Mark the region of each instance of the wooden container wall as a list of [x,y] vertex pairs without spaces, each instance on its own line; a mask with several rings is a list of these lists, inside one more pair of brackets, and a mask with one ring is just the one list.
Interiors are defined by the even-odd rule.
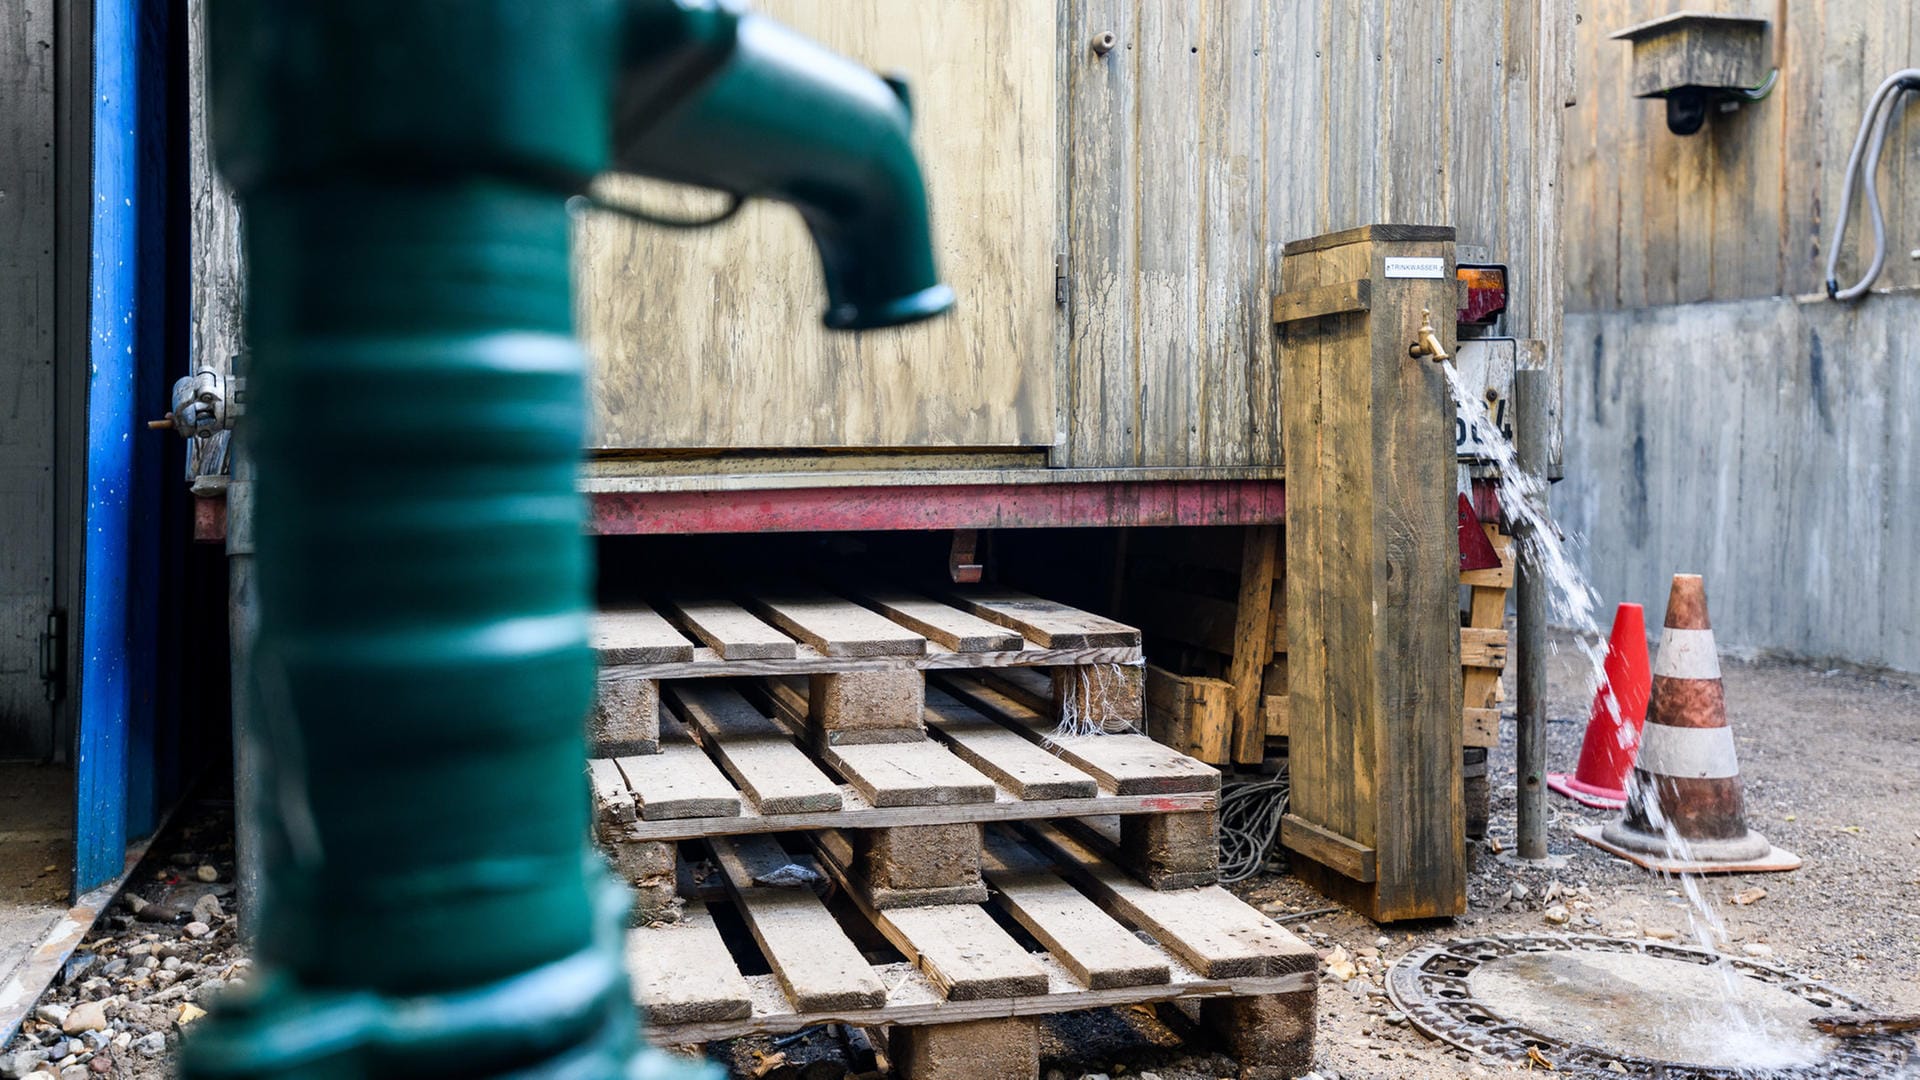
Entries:
[[[1069,340],[1061,380],[1065,441],[1055,461],[1076,466],[1268,466],[1281,464],[1280,395],[1269,310],[1285,242],[1378,222],[1454,225],[1459,241],[1510,265],[1517,288],[1508,323],[1514,335],[1558,342],[1560,305],[1557,180],[1561,111],[1570,89],[1572,5],[1568,0],[1344,0],[1148,2],[1141,0],[1068,0],[1062,19],[1067,246],[1072,267]],[[1088,43],[1107,30],[1119,39],[1114,52],[1097,57]]]
[[[1630,48],[1608,34],[1672,10],[1665,0],[1594,0],[1584,6],[1577,36],[1578,99],[1566,115],[1566,206],[1567,306],[1574,310],[1610,310],[1681,303],[1824,292],[1825,264],[1846,161],[1870,95],[1885,77],[1920,57],[1920,25],[1909,4],[1869,0],[1739,0],[1714,10],[1773,20],[1766,55],[1782,72],[1771,97],[1730,114],[1713,114],[1698,135],[1678,138],[1665,129],[1663,103],[1630,98]],[[1920,286],[1920,264],[1904,255],[1920,243],[1920,114],[1910,109],[1889,135],[1879,183],[1892,251],[1881,287]],[[1840,276],[1849,285],[1863,271],[1871,236],[1865,210],[1857,200]]]
[[[793,235],[769,239],[755,218],[702,238],[594,219],[582,230],[582,326],[597,359],[596,413],[602,449],[930,448],[962,451],[1039,448],[1056,467],[1280,467],[1280,389],[1268,310],[1285,241],[1380,221],[1454,225],[1461,243],[1511,265],[1516,286],[1509,327],[1517,336],[1558,341],[1560,303],[1557,180],[1561,117],[1571,86],[1572,0],[1306,0],[1280,5],[1254,0],[1006,0],[879,10],[878,0],[839,5],[778,0],[761,6],[870,64],[904,66],[915,76],[918,121],[948,273],[961,291],[961,314],[943,329],[864,335],[856,342],[815,344],[821,284]],[[960,108],[948,95],[982,83],[983,49],[1004,84],[985,100]],[[954,131],[1005,149],[954,156]],[[1054,259],[1066,255],[1065,305],[1054,306]],[[1043,176],[1015,167],[1043,147],[1053,167]],[[1103,57],[1091,42],[1110,31],[1117,44]],[[1020,74],[1052,74],[1047,94]]]

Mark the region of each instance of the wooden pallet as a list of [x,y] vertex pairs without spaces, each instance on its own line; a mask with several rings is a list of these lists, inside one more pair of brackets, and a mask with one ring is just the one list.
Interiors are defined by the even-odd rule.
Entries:
[[667,596],[655,604],[629,604],[599,614],[593,636],[605,680],[670,679],[1031,666],[1136,665],[1143,661],[1138,630],[1093,614],[1011,590],[983,586],[959,589],[938,599],[902,590],[871,589],[840,596],[816,590],[761,594],[742,598]]
[[[711,843],[730,908],[751,932],[752,944],[724,942],[709,903],[693,899],[680,923],[630,930],[628,942],[638,1001],[648,1012],[651,1036],[667,1044],[697,1043],[752,1034],[783,1034],[824,1022],[915,1028],[918,1041],[950,1032],[977,1043],[980,1024],[1097,1007],[1189,999],[1233,999],[1279,1012],[1300,1034],[1289,1042],[1250,1041],[1238,1031],[1244,1076],[1310,1062],[1317,956],[1309,945],[1216,885],[1168,893],[1141,886],[1066,830],[1039,823],[1019,831],[998,826],[987,839],[987,872],[1000,913],[1021,929],[1012,934],[981,904],[959,904],[894,911],[874,910],[846,880],[825,902],[811,889],[765,885],[774,871],[789,864],[838,871],[769,838],[721,839]],[[929,1075],[989,1080],[1038,1075],[1037,1049],[1016,1025],[994,1029],[1004,1045],[971,1068],[925,1065],[926,1054],[894,1055],[910,1080]],[[869,961],[855,937],[885,941],[898,956]]]
[[[803,750],[790,723],[764,717],[761,732],[736,738],[709,725],[689,727],[673,717],[661,718],[661,753],[589,762],[596,817],[604,837],[633,842],[659,842],[825,828],[862,829],[1090,816],[1205,812],[1216,808],[1219,774],[1138,735],[1099,736],[1044,746],[1032,727],[1022,727],[937,696],[929,709],[930,741],[847,747],[814,755]],[[720,690],[715,696],[753,708],[737,690]]]

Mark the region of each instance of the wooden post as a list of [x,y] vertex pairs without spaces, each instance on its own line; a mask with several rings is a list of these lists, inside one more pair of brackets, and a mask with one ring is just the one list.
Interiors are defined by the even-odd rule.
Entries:
[[1456,915],[1466,910],[1461,763],[1461,677],[1452,399],[1438,363],[1409,355],[1426,310],[1444,347],[1453,348],[1456,304],[1452,229],[1444,227],[1373,225],[1286,245],[1282,294],[1274,300],[1285,384],[1282,399],[1287,496],[1286,536],[1292,804],[1281,833],[1301,877],[1328,894],[1381,921]]

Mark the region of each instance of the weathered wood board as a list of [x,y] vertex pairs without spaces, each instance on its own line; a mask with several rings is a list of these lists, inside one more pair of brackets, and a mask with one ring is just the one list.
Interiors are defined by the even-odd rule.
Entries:
[[[910,14],[887,0],[767,0],[754,8],[877,70],[909,74],[941,274],[962,298],[952,315],[913,327],[856,334],[830,333],[819,325],[826,300],[816,251],[794,209],[756,201],[725,226],[694,233],[655,229],[607,214],[587,214],[576,234],[579,323],[593,360],[593,446],[607,448],[1033,446],[1054,442],[1054,254],[1056,242],[1055,67],[1056,14],[1052,0],[995,0],[914,6]],[[635,181],[619,185],[619,195],[667,213],[698,215],[716,201]]]
[[[1595,0],[1583,5],[1575,39],[1578,86],[1574,107],[1566,110],[1567,309],[1611,310],[1711,300],[1821,293],[1844,168],[1869,96],[1883,78],[1920,57],[1920,27],[1909,4],[1870,0],[1733,0],[1704,7],[1714,13],[1772,20],[1763,68],[1779,67],[1781,79],[1767,100],[1729,113],[1712,113],[1700,134],[1676,138],[1665,127],[1664,101],[1631,98],[1631,46],[1608,36],[1637,23],[1691,7],[1658,0]],[[1895,253],[1879,283],[1883,288],[1920,285],[1920,263],[1902,255],[1920,233],[1920,172],[1909,149],[1920,139],[1920,112],[1910,109],[1890,131],[1879,186]],[[1840,278],[1849,285],[1861,275],[1871,250],[1866,210],[1856,198],[1848,248],[1842,253]]]

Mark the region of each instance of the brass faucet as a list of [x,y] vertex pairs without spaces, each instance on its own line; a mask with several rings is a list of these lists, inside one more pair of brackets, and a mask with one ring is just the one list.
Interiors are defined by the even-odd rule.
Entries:
[[1422,309],[1422,324],[1417,332],[1416,340],[1410,345],[1409,352],[1413,358],[1427,357],[1438,363],[1451,358],[1442,345],[1432,324],[1430,309]]

